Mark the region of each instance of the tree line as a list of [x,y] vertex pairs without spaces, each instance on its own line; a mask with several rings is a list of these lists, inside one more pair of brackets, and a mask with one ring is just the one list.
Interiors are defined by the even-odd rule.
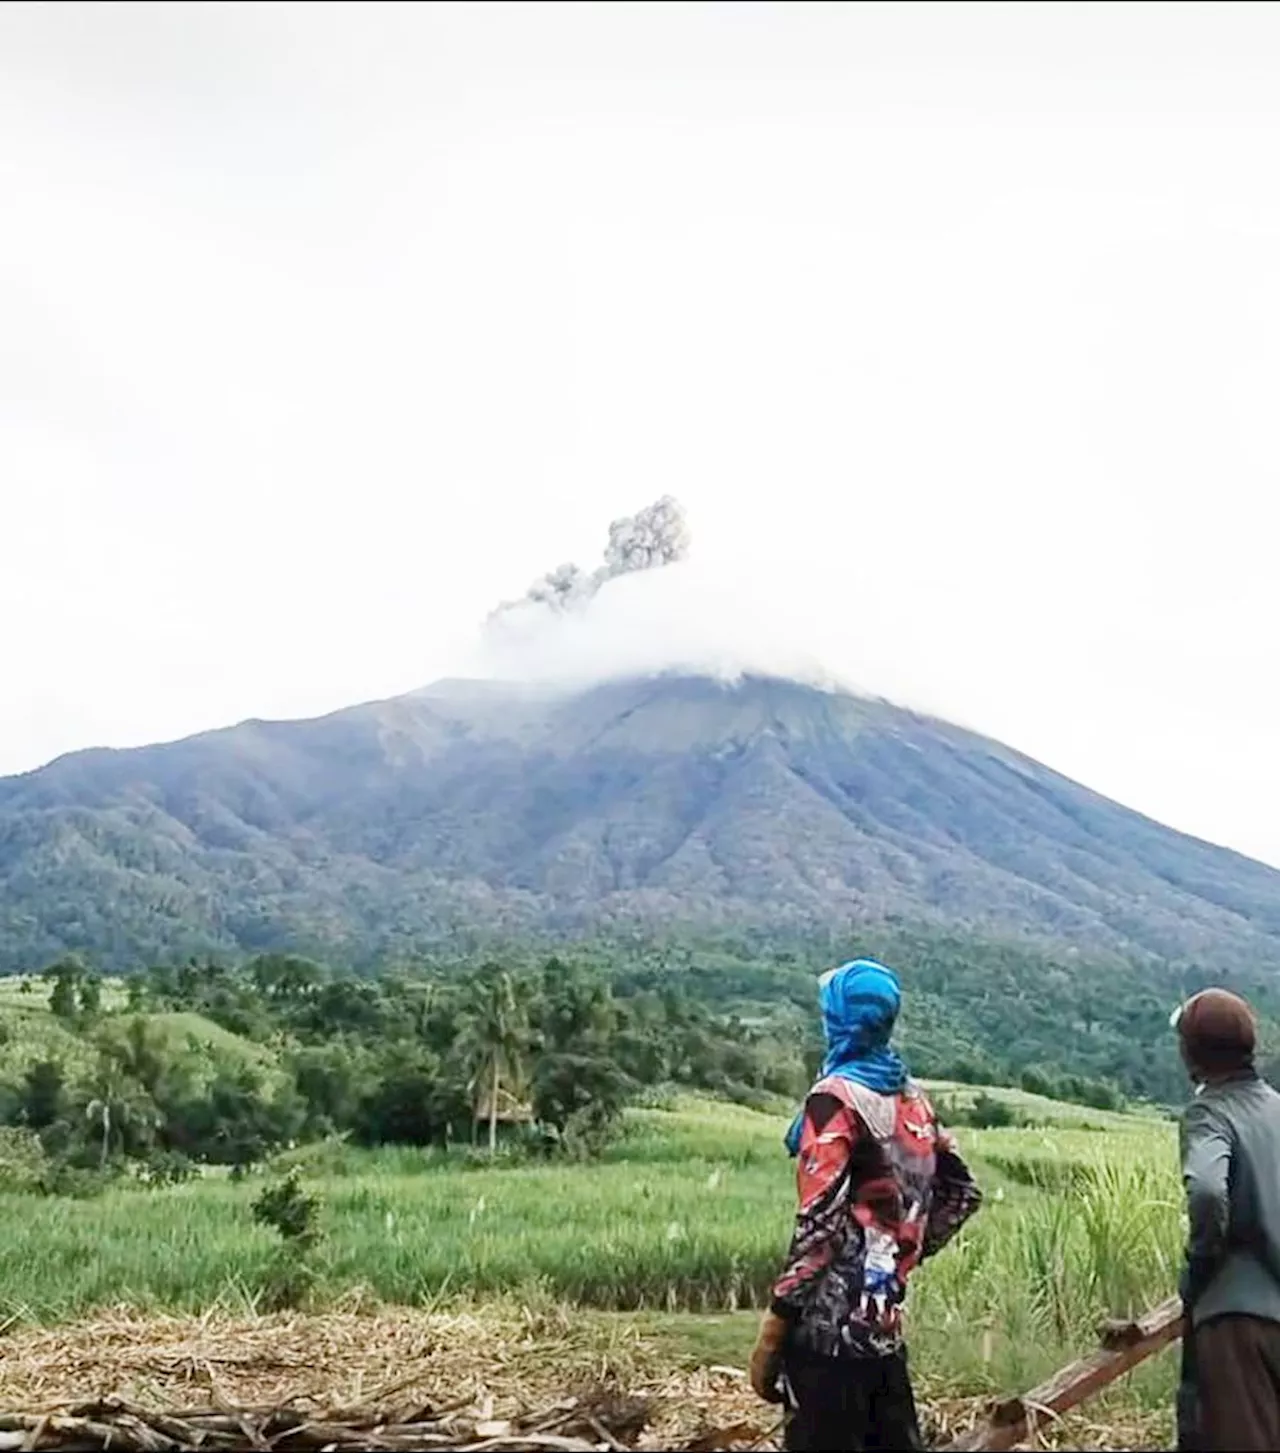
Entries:
[[[283,1147],[336,1135],[362,1145],[456,1146],[487,1157],[508,1153],[590,1157],[616,1134],[624,1106],[660,1086],[687,1087],[762,1107],[802,1092],[807,1073],[802,1048],[770,1025],[752,1024],[698,1002],[676,986],[616,992],[605,973],[589,964],[549,957],[535,970],[484,963],[467,975],[389,974],[371,980],[347,976],[293,955],[264,955],[234,969],[211,961],[151,969],[109,986],[78,960],[64,960],[45,969],[40,987],[56,1020],[74,1032],[88,1062],[71,1065],[54,1055],[35,1060],[0,1099],[0,1121],[36,1133],[51,1165],[53,1189],[67,1189],[86,1176],[130,1167],[148,1179],[175,1180],[201,1162],[244,1169]],[[182,1028],[182,1015],[194,1015],[232,1034],[250,1055],[204,1046]]]
[[[105,980],[79,959],[63,959],[26,984],[75,1035],[76,1053],[25,1054],[21,1079],[0,1080],[0,1122],[37,1134],[62,1184],[79,1172],[124,1165],[157,1179],[183,1174],[194,1163],[249,1166],[283,1146],[335,1135],[364,1146],[391,1143],[458,1149],[459,1153],[593,1155],[616,1133],[624,1107],[673,1085],[766,1108],[802,1095],[823,1054],[816,1012],[816,974],[856,946],[898,967],[907,994],[897,1041],[918,1076],[983,1085],[1005,1085],[1108,1110],[1135,1098],[1176,1106],[1186,1091],[1167,1017],[1180,998],[1219,977],[1212,965],[1088,958],[1058,949],[992,941],[906,924],[836,928],[824,935],[780,940],[753,932],[664,941],[619,935],[552,950],[533,942],[475,947],[362,976],[288,953],[265,953],[236,966],[201,958]],[[241,1052],[199,1050],[183,1027],[184,1014],[226,1031]],[[1228,979],[1260,1008],[1267,1041],[1280,1015],[1271,983]]]

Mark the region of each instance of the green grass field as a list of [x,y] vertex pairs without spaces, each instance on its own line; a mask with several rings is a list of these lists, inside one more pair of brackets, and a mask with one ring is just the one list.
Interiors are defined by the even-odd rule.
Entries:
[[[669,1109],[632,1111],[625,1136],[598,1165],[481,1165],[416,1151],[357,1152],[339,1145],[312,1146],[286,1157],[323,1199],[324,1240],[317,1298],[331,1301],[358,1289],[389,1302],[431,1306],[498,1293],[569,1302],[596,1315],[629,1313],[682,1349],[704,1349],[710,1359],[742,1364],[790,1230],[793,1169],[779,1143],[786,1121],[733,1106],[683,1098]],[[968,1394],[1024,1389],[1096,1342],[1096,1325],[1107,1315],[1137,1312],[1171,1294],[1183,1234],[1174,1126],[1156,1118],[1109,1117],[1106,1128],[1080,1129],[1065,1112],[1050,1127],[960,1131],[961,1145],[988,1194],[986,1206],[949,1248],[913,1278],[909,1322],[914,1364],[924,1387],[937,1393]],[[218,1174],[170,1189],[117,1188],[89,1201],[0,1195],[0,1319],[60,1321],[108,1304],[201,1311],[217,1303],[252,1304],[269,1275],[274,1237],[249,1214],[261,1177],[238,1184]],[[1111,1399],[1156,1415],[1171,1399],[1172,1369],[1168,1357],[1139,1373]]]
[[[295,1165],[322,1202],[323,1239],[313,1296],[322,1306],[359,1293],[385,1302],[430,1307],[494,1298],[572,1305],[575,1316],[608,1325],[622,1319],[669,1347],[673,1360],[743,1366],[792,1225],[793,1167],[780,1145],[786,1117],[688,1097],[628,1113],[625,1134],[596,1165],[520,1162],[490,1166],[467,1152],[357,1151],[335,1142],[306,1146],[280,1157],[272,1171]],[[1095,1343],[1097,1324],[1106,1316],[1136,1312],[1168,1296],[1175,1283],[1183,1229],[1174,1126],[1155,1112],[1125,1115],[1067,1105],[1015,1091],[935,1083],[929,1087],[940,1110],[968,1111],[980,1092],[1007,1103],[1023,1126],[957,1132],[987,1194],[986,1207],[945,1253],[915,1276],[908,1310],[913,1366],[925,1398],[1022,1391]],[[277,1259],[278,1241],[250,1213],[264,1175],[238,1183],[212,1169],[188,1184],[158,1190],[127,1183],[84,1201],[0,1191],[0,1324],[65,1322],[107,1306],[201,1312],[218,1304],[240,1310],[261,1305]],[[49,1013],[43,985],[0,980],[0,1029],[7,1043],[0,1079],[14,1084],[34,1059],[59,1057],[73,1077],[93,1073],[98,1051]],[[1173,1380],[1172,1359],[1166,1355],[1095,1404],[1096,1416],[1159,1440],[1167,1431]],[[271,1053],[194,1014],[150,1015],[153,1030],[192,1055],[196,1068],[248,1064],[271,1077]],[[21,1132],[0,1141],[0,1178],[20,1182]],[[108,1033],[125,1033],[127,1015],[106,1020]]]

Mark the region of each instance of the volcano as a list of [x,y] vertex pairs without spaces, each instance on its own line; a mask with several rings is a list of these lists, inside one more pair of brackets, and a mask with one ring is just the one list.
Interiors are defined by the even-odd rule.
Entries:
[[423,951],[468,931],[574,934],[618,927],[792,930],[901,918],[1085,949],[1260,967],[1280,950],[1280,873],[1231,851],[1186,836],[1109,800],[990,739],[888,703],[772,678],[669,675],[613,681],[574,692],[485,681],[446,681],[412,694],[301,722],[249,722],[161,746],[78,752],[22,776],[0,779],[0,969],[32,969],[69,950],[112,968],[189,953],[230,953],[289,947],[363,963]]

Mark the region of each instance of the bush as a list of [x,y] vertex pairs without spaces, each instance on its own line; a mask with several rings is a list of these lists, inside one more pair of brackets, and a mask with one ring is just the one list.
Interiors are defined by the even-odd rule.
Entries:
[[619,1117],[602,1104],[596,1102],[585,1105],[570,1116],[563,1130],[561,1140],[564,1152],[574,1160],[597,1159],[617,1136]]
[[118,1179],[119,1171],[115,1166],[97,1167],[78,1165],[65,1158],[54,1158],[47,1161],[35,1179],[32,1189],[44,1196],[88,1199],[101,1195]]
[[43,1060],[33,1064],[25,1071],[19,1095],[18,1114],[24,1124],[36,1131],[44,1130],[58,1122],[65,1114],[67,1107],[66,1078],[60,1062],[53,1060]]
[[199,1171],[197,1164],[181,1152],[158,1150],[151,1153],[138,1169],[139,1180],[148,1187],[162,1188],[185,1183],[198,1175]]
[[47,1158],[38,1136],[32,1131],[16,1127],[1,1127],[0,1132],[0,1191],[27,1192],[38,1189],[41,1177],[47,1167]]
[[251,1210],[254,1220],[275,1230],[282,1240],[269,1269],[262,1293],[265,1310],[272,1311],[301,1307],[309,1298],[319,1277],[315,1257],[321,1241],[319,1221],[321,1203],[319,1198],[304,1191],[296,1167],[283,1180],[267,1186],[252,1203]]
[[1028,1119],[1006,1102],[989,1095],[985,1092],[980,1092],[969,1106],[958,1106],[952,1098],[941,1110],[941,1118],[945,1124],[980,1129],[1016,1127],[1028,1124]]
[[1123,1107],[1123,1098],[1114,1085],[1096,1081],[1086,1081],[1081,1088],[1081,1103],[1095,1109],[1107,1111],[1120,1111]]
[[606,1142],[625,1105],[630,1088],[629,1079],[613,1061],[605,1057],[565,1053],[542,1056],[536,1069],[533,1088],[533,1110],[538,1121],[553,1128],[563,1139],[571,1126],[576,1126],[575,1139],[579,1145]]
[[204,1095],[168,1106],[165,1130],[168,1147],[196,1159],[242,1168],[263,1161],[271,1151],[295,1139],[305,1116],[305,1109],[294,1090],[282,1090],[269,1097],[258,1074],[248,1067],[234,1069],[220,1068]]
[[436,1058],[425,1052],[406,1053],[398,1052],[389,1058],[373,1088],[361,1098],[352,1135],[359,1144],[372,1145],[391,1143],[423,1146],[448,1142],[452,1132],[471,1122],[471,1105],[464,1086],[443,1074]]
[[1013,1126],[1018,1123],[1020,1118],[1008,1103],[988,1095],[984,1092],[976,1097],[970,1111],[970,1124],[976,1128],[996,1128]]

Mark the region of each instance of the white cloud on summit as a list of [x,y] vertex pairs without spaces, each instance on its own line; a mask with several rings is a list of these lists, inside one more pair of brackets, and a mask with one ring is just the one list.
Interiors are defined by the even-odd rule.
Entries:
[[[777,571],[722,554],[700,552],[680,503],[667,496],[634,515],[613,522],[604,565],[592,574],[570,563],[540,578],[520,600],[499,606],[485,623],[465,668],[473,675],[574,687],[606,679],[671,672],[704,674],[731,681],[745,675],[783,676],[823,688],[880,694],[890,688],[907,705],[923,701],[922,694],[875,656],[874,638],[884,625],[872,608],[842,616],[833,610],[832,582],[815,569],[808,586],[790,570]],[[866,607],[872,598],[871,581],[864,579],[859,595]]]

